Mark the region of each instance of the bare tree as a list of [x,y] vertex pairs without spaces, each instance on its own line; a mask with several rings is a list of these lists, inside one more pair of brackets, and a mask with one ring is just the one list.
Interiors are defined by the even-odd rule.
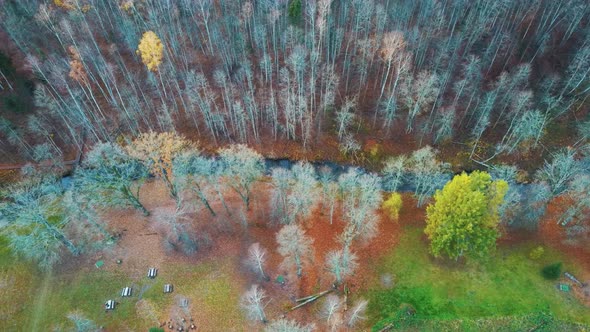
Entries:
[[319,195],[315,170],[312,165],[306,162],[299,162],[293,167],[292,171],[293,179],[295,180],[290,194],[288,198],[288,201],[290,209],[289,214],[294,221],[310,217],[313,210],[318,201]]
[[265,328],[264,332],[312,332],[315,328],[314,324],[306,325],[302,325],[294,320],[279,319],[271,322]]
[[240,144],[238,145],[233,145],[220,151],[220,156],[224,171],[223,174],[227,179],[227,185],[233,189],[242,199],[246,208],[249,209],[251,189],[254,182],[257,181],[262,174],[264,169],[264,163],[262,155],[255,151],[249,148],[245,145]]
[[312,246],[313,240],[307,236],[301,226],[294,224],[286,225],[277,233],[276,240],[279,245],[278,249],[279,253],[285,258],[283,264],[286,266],[295,266],[297,275],[300,278],[302,274],[303,262],[310,259],[312,255]]
[[344,248],[340,250],[332,251],[327,255],[326,260],[326,264],[328,269],[333,275],[335,279],[335,282],[337,285],[342,283],[345,278],[353,274],[354,270],[358,267],[357,256],[353,253],[352,253],[348,247],[344,247]]
[[364,315],[367,309],[368,301],[361,299],[356,302],[356,303],[352,308],[347,311],[346,319],[346,325],[350,328],[352,328],[361,321],[367,319]]
[[553,154],[551,162],[545,160],[543,167],[539,169],[536,175],[537,178],[542,181],[546,181],[550,187],[553,195],[557,196],[565,191],[569,182],[575,179],[577,174],[582,170],[579,162],[575,160],[576,151],[573,149],[564,149]]
[[82,168],[77,168],[74,178],[74,182],[82,194],[90,198],[93,205],[100,206],[132,206],[137,209],[142,211],[145,216],[149,215],[149,211],[142,204],[139,199],[140,190],[144,182],[149,177],[149,170],[142,162],[129,156],[118,145],[110,143],[99,143],[88,153]]
[[370,174],[362,173],[358,168],[352,168],[346,173],[340,175],[338,182],[343,198],[342,204],[346,226],[340,238],[345,247],[350,247],[353,241],[359,237],[365,240],[372,238],[376,233],[379,219],[376,213],[382,202],[381,187],[381,178],[374,174]]
[[89,319],[80,311],[76,311],[68,313],[67,318],[74,324],[76,332],[95,332],[103,330],[97,326],[93,321]]
[[384,166],[382,170],[383,178],[383,188],[388,191],[394,192],[398,190],[399,186],[403,184],[404,178],[404,174],[406,166],[407,161],[407,157],[403,155],[391,157],[386,160]]
[[175,157],[173,161],[172,166],[174,177],[173,185],[180,195],[185,190],[190,190],[194,192],[200,201],[208,210],[212,216],[217,216],[211,205],[207,197],[207,193],[212,185],[211,181],[216,183],[212,186],[218,185],[215,173],[215,167],[213,159],[202,157],[198,150],[189,150]]
[[255,283],[251,288],[242,295],[241,302],[240,304],[247,316],[249,320],[260,321],[266,324],[267,320],[264,310],[268,302],[264,303],[266,298],[266,294],[264,290],[260,288]]
[[342,324],[342,313],[340,312],[341,306],[341,300],[337,295],[331,294],[326,297],[323,303],[322,307],[319,314],[321,318],[325,319],[328,325],[332,331],[336,331],[338,327]]
[[442,188],[449,179],[447,172],[449,168],[448,164],[441,162],[436,158],[438,152],[428,145],[422,148],[413,152],[406,165],[408,171],[411,173],[410,178],[414,186],[414,195],[417,199],[417,205],[421,206],[430,196],[434,194],[435,190]]
[[338,126],[338,138],[341,142],[348,132],[350,127],[355,120],[356,116],[354,112],[356,105],[356,99],[347,99],[343,106],[341,108],[336,114],[336,118]]
[[36,261],[44,268],[49,268],[55,263],[59,261],[62,248],[67,248],[72,255],[81,254],[78,246],[67,232],[67,226],[71,218],[67,214],[61,217],[60,212],[63,208],[61,201],[63,189],[55,177],[45,179],[34,178],[9,187],[0,203],[0,231],[8,240],[11,250],[22,257]]
[[248,250],[248,255],[246,261],[247,266],[258,274],[262,278],[268,281],[270,278],[266,275],[265,270],[266,263],[267,257],[267,250],[260,245],[260,243],[253,243]]

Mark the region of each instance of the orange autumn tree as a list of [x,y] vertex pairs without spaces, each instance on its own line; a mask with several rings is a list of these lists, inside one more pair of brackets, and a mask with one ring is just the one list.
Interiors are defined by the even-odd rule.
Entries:
[[70,68],[69,77],[81,84],[88,85],[88,77],[84,69],[79,52],[74,46],[69,46],[68,51],[71,59],[70,64]]
[[142,61],[150,71],[156,71],[161,63],[163,58],[163,45],[161,41],[157,35],[152,31],[146,31],[143,35],[138,46],[138,50],[136,51],[141,57]]
[[83,13],[87,13],[91,8],[90,4],[87,3],[83,4],[81,3],[87,1],[73,0],[53,0],[54,5],[67,11],[79,10]]
[[196,149],[196,145],[185,138],[175,133],[167,132],[162,133],[148,132],[140,135],[128,145],[126,146],[126,150],[129,155],[142,161],[149,167],[151,173],[155,176],[163,179],[170,192],[171,196],[177,200],[178,196],[176,188],[173,183],[172,165],[173,159],[181,153],[192,149]]
[[70,0],[54,0],[53,3],[57,6],[64,9],[69,10],[73,10],[75,7],[74,1]]

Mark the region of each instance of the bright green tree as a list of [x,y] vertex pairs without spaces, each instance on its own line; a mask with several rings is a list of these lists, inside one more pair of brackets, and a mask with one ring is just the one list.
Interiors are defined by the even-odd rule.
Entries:
[[495,247],[496,240],[499,235],[497,227],[500,220],[498,210],[508,189],[508,184],[502,180],[492,181],[490,175],[485,172],[476,171],[470,174],[463,173],[456,176],[434,195],[434,203],[427,207],[427,225],[425,231],[431,242],[431,252],[437,257],[444,254],[453,259],[458,259],[464,256],[483,256]]

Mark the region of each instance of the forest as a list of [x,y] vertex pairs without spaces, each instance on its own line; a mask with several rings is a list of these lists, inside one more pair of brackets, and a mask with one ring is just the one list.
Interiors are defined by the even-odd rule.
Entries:
[[590,328],[590,47],[590,2],[575,0],[0,0],[0,319],[2,330],[13,331],[379,331],[585,331]]

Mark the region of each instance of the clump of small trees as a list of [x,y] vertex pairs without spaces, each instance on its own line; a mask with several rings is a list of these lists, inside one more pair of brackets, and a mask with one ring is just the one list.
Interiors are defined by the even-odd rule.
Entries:
[[[0,219],[2,223],[2,233],[9,238],[11,247],[15,253],[39,262],[43,266],[49,268],[60,259],[64,247],[71,255],[78,255],[88,247],[111,243],[115,240],[101,216],[104,211],[114,208],[134,208],[148,218],[150,212],[142,200],[143,185],[152,178],[163,182],[176,203],[174,212],[166,216],[159,216],[165,227],[167,243],[172,247],[188,253],[194,252],[210,241],[206,234],[200,234],[191,220],[195,212],[195,200],[214,217],[219,213],[213,209],[212,200],[220,200],[230,216],[231,210],[224,200],[225,190],[232,190],[241,197],[245,207],[249,208],[252,187],[260,178],[264,170],[264,163],[261,155],[244,145],[231,146],[220,151],[220,158],[202,156],[196,145],[177,134],[148,132],[139,136],[124,146],[114,143],[98,143],[93,146],[73,175],[72,185],[65,187],[54,173],[42,172],[31,166],[24,168],[25,180],[16,184],[4,191],[0,203]],[[263,248],[256,251],[258,262],[257,268],[262,277],[267,278],[262,269]]]
[[413,191],[419,207],[423,205],[434,193],[438,189],[442,188],[450,177],[449,172],[450,165],[441,161],[437,158],[438,152],[430,146],[426,146],[413,152],[408,156],[402,155],[388,158],[385,162],[382,170],[383,176],[383,185],[384,189],[394,192],[405,186]]

